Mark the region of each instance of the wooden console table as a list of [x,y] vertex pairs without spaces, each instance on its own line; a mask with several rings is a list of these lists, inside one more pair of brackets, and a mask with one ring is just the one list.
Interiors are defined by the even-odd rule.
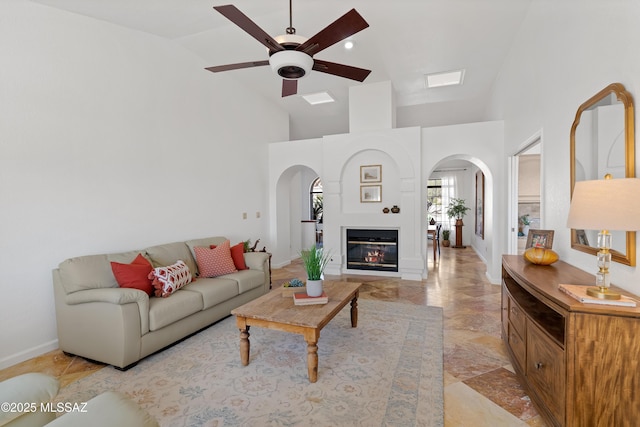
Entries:
[[[540,266],[529,263],[522,256],[504,255],[502,266],[502,336],[516,373],[542,417],[552,426],[582,427],[587,426],[636,426],[640,419],[640,307],[633,308],[608,305],[583,304],[560,291],[558,284],[594,285],[594,276],[561,261],[549,266]],[[612,286],[623,294],[639,300],[636,296]]]

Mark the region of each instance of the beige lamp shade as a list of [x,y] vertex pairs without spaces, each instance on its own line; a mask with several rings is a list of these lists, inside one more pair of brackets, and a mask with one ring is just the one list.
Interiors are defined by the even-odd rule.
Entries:
[[591,230],[604,230],[635,231],[640,230],[640,178],[625,178],[623,179],[610,179],[583,181],[576,182],[573,192],[567,224],[568,228]]

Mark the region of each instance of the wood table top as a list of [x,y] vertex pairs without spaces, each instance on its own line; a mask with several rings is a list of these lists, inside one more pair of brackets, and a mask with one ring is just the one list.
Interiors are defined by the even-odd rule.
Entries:
[[323,284],[323,290],[327,294],[329,302],[325,304],[311,305],[295,305],[292,297],[282,297],[281,288],[277,288],[268,293],[237,308],[232,310],[231,314],[241,317],[298,326],[316,328],[322,328],[350,301],[356,296],[361,284],[352,282],[325,280]]

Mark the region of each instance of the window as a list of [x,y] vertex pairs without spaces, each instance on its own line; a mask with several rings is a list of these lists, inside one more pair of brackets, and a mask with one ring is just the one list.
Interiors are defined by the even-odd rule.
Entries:
[[439,172],[439,176],[428,179],[427,184],[427,219],[429,222],[432,216],[436,222],[443,224],[443,230],[451,230],[455,222],[455,218],[449,218],[446,212],[452,198],[460,197],[457,182],[461,181],[466,169],[459,170]]
[[323,216],[323,190],[322,183],[320,178],[316,178],[313,182],[311,186],[310,197],[310,208],[311,217],[310,219],[319,221],[317,222],[322,224]]
[[443,223],[445,220],[442,203],[442,179],[429,179],[427,183],[427,221],[431,222],[432,217],[436,223]]

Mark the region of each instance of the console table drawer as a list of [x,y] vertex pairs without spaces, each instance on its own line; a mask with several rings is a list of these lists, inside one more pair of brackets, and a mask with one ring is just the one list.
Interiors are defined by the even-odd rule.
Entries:
[[509,311],[508,315],[511,323],[521,336],[523,337],[525,336],[525,332],[526,316],[523,311],[513,298],[509,298]]
[[508,339],[508,344],[521,368],[525,368],[526,356],[526,342],[513,326],[510,322],[509,324]]
[[565,355],[564,350],[545,334],[532,322],[528,322],[527,327],[527,348],[526,375],[533,389],[546,403],[549,410],[560,424],[564,425],[565,407],[565,392],[566,376]]

